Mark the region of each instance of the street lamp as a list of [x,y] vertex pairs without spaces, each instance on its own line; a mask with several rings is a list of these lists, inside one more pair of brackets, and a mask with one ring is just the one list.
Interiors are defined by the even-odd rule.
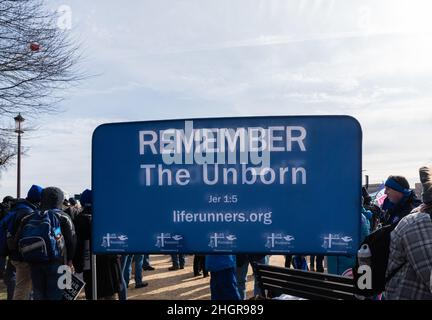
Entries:
[[15,123],[15,131],[18,135],[18,142],[17,163],[17,196],[18,200],[20,198],[21,180],[21,134],[24,133],[24,132],[21,126],[22,122],[24,122],[25,119],[22,117],[20,113],[19,112],[18,116],[14,117]]

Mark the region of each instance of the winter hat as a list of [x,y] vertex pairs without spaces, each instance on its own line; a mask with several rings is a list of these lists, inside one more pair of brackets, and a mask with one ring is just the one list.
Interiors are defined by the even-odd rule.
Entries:
[[2,203],[10,203],[15,201],[15,199],[11,196],[5,196],[3,199]]
[[30,202],[34,203],[38,203],[41,202],[41,196],[43,189],[43,188],[37,185],[32,185],[27,194],[27,198],[26,199]]
[[409,194],[410,192],[409,187],[410,189],[409,183],[405,177],[399,176],[389,176],[385,183],[385,186],[405,194]]
[[47,187],[49,188],[45,188],[42,192],[41,207],[42,210],[57,209],[61,209],[64,198],[64,194],[62,190],[56,187]]
[[80,197],[80,201],[82,206],[91,206],[92,204],[92,191],[88,189],[87,189],[83,191]]
[[423,190],[422,195],[422,199],[423,203],[428,204],[432,203],[432,166],[428,167],[421,167],[419,170],[420,177],[420,181],[422,184]]
[[75,199],[73,198],[69,198],[69,201],[70,205],[75,206],[77,203]]

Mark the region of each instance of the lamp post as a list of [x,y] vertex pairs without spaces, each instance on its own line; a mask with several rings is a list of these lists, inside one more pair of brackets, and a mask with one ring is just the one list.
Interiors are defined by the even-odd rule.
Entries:
[[[365,181],[365,185],[364,185],[367,190],[369,186],[369,175],[365,174],[364,173]],[[368,170],[364,169],[362,171],[362,183],[363,181],[363,172],[365,172]]]
[[18,200],[20,198],[21,180],[21,134],[24,133],[24,132],[21,126],[22,122],[24,122],[25,119],[22,117],[20,113],[19,112],[18,116],[14,117],[15,123],[15,131],[18,135],[17,166],[17,196]]

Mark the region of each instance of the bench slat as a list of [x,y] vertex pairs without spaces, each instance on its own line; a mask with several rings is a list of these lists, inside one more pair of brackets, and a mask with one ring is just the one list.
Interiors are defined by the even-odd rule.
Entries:
[[263,294],[265,294],[265,289],[274,295],[279,295],[283,293],[307,299],[332,300],[355,300],[355,291],[353,279],[335,275],[279,267],[260,264],[253,264],[254,271]]
[[342,297],[333,297],[326,294],[322,295],[319,294],[315,292],[310,292],[302,290],[295,290],[297,289],[283,287],[276,285],[268,283],[269,284],[266,284],[264,289],[270,290],[270,291],[274,293],[276,292],[277,294],[273,296],[279,295],[283,293],[302,298],[312,300],[355,300],[354,296],[349,296],[341,298]]
[[271,272],[262,270],[261,273],[261,277],[276,278],[281,279],[281,281],[293,282],[300,283],[306,285],[313,286],[317,286],[333,290],[346,291],[354,294],[354,288],[352,283],[349,284],[337,282],[333,279],[330,281],[327,279],[318,279],[308,278],[307,275],[302,274],[300,275],[287,274]]
[[[278,279],[271,279],[264,277],[261,278],[264,289],[277,288],[283,293],[285,293],[305,298],[308,296],[312,296],[319,299],[336,299],[349,300],[354,299],[354,295],[352,293],[327,289],[314,286],[310,286],[299,283],[286,281],[282,281]],[[293,294],[296,292],[298,294]],[[302,293],[302,295],[299,294]]]
[[300,276],[301,274],[305,274],[307,278],[320,279],[324,279],[329,281],[334,280],[339,283],[345,283],[349,285],[352,285],[352,279],[344,277],[337,275],[328,274],[317,272],[307,271],[287,268],[267,265],[261,264],[256,264],[261,270],[265,271],[280,272],[278,273],[297,275],[295,276]]

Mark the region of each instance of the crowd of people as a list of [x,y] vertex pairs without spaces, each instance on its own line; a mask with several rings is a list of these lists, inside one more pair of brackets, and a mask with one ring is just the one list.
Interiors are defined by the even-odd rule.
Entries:
[[[64,292],[58,287],[59,267],[64,265],[68,266],[76,273],[81,275],[86,284],[84,289],[86,299],[92,299],[91,227],[92,217],[92,191],[87,189],[81,193],[79,201],[73,198],[65,199],[62,190],[56,187],[43,188],[34,184],[29,190],[25,199],[15,199],[9,196],[4,198],[0,206],[0,274],[7,288],[7,297],[11,300],[61,300]],[[366,189],[363,187],[361,215],[361,241],[383,226],[392,226],[388,263],[386,275],[391,275],[386,284],[384,293],[380,297],[387,299],[432,299],[432,224],[431,220],[432,206],[432,167],[421,167],[419,176],[423,187],[422,200],[418,199],[405,178],[401,176],[389,176],[385,183],[386,198],[381,206],[374,204]],[[210,277],[211,300],[242,300],[246,298],[246,282],[249,265],[255,263],[268,264],[269,255],[195,255],[193,263],[194,276]],[[133,260],[135,268],[135,288],[143,288],[149,284],[143,280],[143,270],[154,270],[150,263],[148,255],[136,254],[132,255],[96,255],[97,275],[97,298],[126,300]],[[324,255],[310,256],[308,264],[306,257],[297,255],[286,255],[285,260],[285,267],[344,275],[356,265],[356,256],[326,256],[327,264],[324,268]],[[184,269],[186,257],[182,254],[171,254],[172,266],[167,269],[173,271]],[[45,224],[51,227],[47,240],[43,243],[33,240],[35,230]],[[254,296],[260,295],[260,290],[255,280]],[[53,235],[50,239],[51,228]]]
[[[420,201],[404,176],[389,175],[385,183],[385,199],[381,206],[374,204],[366,189],[362,189],[361,228],[361,236],[360,243],[364,241],[368,236],[386,226],[391,226],[389,253],[384,282],[385,290],[371,299],[403,300],[432,300],[432,167],[421,167],[419,171],[423,190]],[[250,255],[246,258],[233,255],[223,256],[206,256],[206,264],[211,273],[211,299],[234,300],[244,299],[244,270],[242,266],[251,262],[267,263],[267,257]],[[327,256],[327,272],[338,275],[352,277],[356,263],[356,256]],[[285,267],[321,272],[325,271],[323,264],[324,256],[317,255],[309,258],[309,264],[304,256],[296,256],[286,255]],[[255,285],[254,292],[255,296],[261,293]]]

